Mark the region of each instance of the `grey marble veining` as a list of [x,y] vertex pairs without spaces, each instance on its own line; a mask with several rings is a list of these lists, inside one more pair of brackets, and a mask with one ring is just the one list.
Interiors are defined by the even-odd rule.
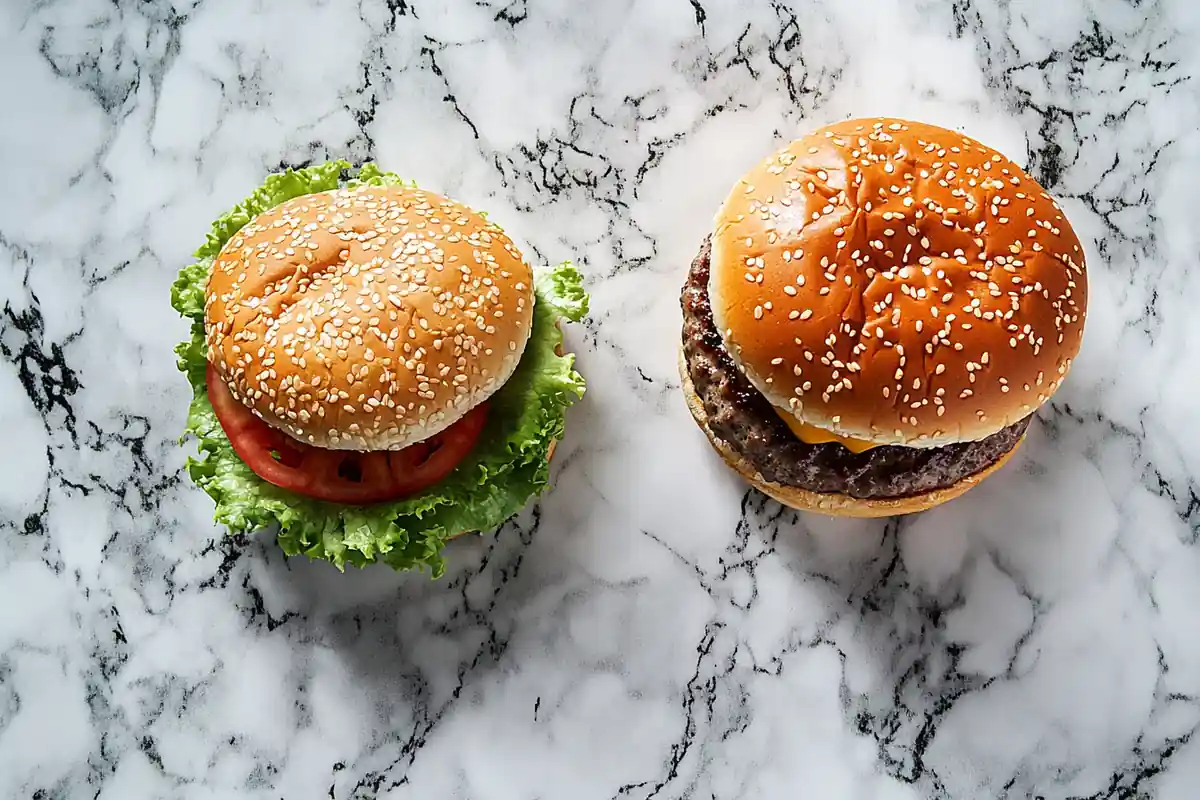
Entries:
[[[0,5],[0,365],[0,798],[30,798],[1025,798],[1196,798],[1200,789],[1200,435],[1196,434],[1200,303],[1200,7],[1189,0],[861,0],[367,1],[266,3],[46,1]],[[542,262],[573,258],[587,271],[593,315],[568,333],[591,388],[572,412],[552,494],[494,535],[455,541],[443,581],[284,560],[267,535],[233,541],[210,523],[211,502],[181,474],[187,389],[170,349],[187,328],[167,304],[168,286],[213,219],[277,168],[331,158],[368,159],[491,212]],[[1092,293],[1085,351],[1012,465],[966,498],[924,516],[889,522],[834,521],[795,514],[746,490],[719,465],[683,407],[674,366],[682,276],[729,184],[776,144],[824,121],[868,113],[907,116],[960,128],[1023,161],[1061,200],[1088,248]]]

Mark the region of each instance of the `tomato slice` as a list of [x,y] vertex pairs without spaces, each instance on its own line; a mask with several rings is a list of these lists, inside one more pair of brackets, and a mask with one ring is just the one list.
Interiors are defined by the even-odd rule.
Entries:
[[398,499],[417,493],[445,479],[475,446],[486,424],[487,416],[486,403],[477,406],[451,427],[432,437],[402,450],[365,452],[334,450],[312,446],[294,439],[264,422],[233,396],[215,368],[209,363],[206,373],[208,395],[217,417],[235,452],[259,477],[276,486],[312,498],[335,503],[363,505]]
[[455,424],[433,437],[404,449],[387,453],[388,465],[393,484],[398,492],[403,495],[415,493],[446,478],[458,465],[466,454],[474,447],[486,424],[486,403],[473,409]]

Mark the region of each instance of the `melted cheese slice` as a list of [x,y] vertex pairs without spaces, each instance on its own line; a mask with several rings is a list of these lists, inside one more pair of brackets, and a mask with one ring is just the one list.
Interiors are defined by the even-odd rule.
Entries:
[[872,442],[838,435],[800,421],[785,412],[777,409],[777,413],[798,439],[809,444],[820,444],[834,442],[840,443],[850,451],[856,453],[860,453],[878,446]]

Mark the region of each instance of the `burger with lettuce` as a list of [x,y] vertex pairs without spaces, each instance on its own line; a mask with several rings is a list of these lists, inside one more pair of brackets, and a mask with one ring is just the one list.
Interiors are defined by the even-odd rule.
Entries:
[[343,566],[384,562],[397,569],[425,568],[439,576],[445,542],[460,533],[493,530],[546,488],[551,453],[564,432],[564,413],[583,393],[585,383],[562,348],[561,320],[580,321],[588,309],[579,274],[572,265],[533,269],[511,239],[484,214],[367,165],[355,171],[343,160],[269,176],[258,190],[215,223],[194,264],[182,270],[172,289],[172,305],[192,323],[191,336],[176,349],[193,390],[186,431],[199,441],[200,457],[188,461],[189,476],[216,501],[216,520],[238,533],[277,526],[281,549]]

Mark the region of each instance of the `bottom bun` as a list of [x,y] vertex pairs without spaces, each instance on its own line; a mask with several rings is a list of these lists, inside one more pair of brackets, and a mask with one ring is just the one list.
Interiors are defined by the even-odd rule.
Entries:
[[877,518],[908,514],[924,511],[959,497],[997,471],[1007,463],[1024,440],[1024,436],[1003,456],[985,469],[948,487],[917,495],[895,498],[859,499],[846,494],[820,493],[768,481],[751,465],[711,431],[703,405],[693,386],[681,351],[679,363],[683,391],[691,414],[710,442],[728,465],[757,490],[788,507],[832,516],[864,518]]

